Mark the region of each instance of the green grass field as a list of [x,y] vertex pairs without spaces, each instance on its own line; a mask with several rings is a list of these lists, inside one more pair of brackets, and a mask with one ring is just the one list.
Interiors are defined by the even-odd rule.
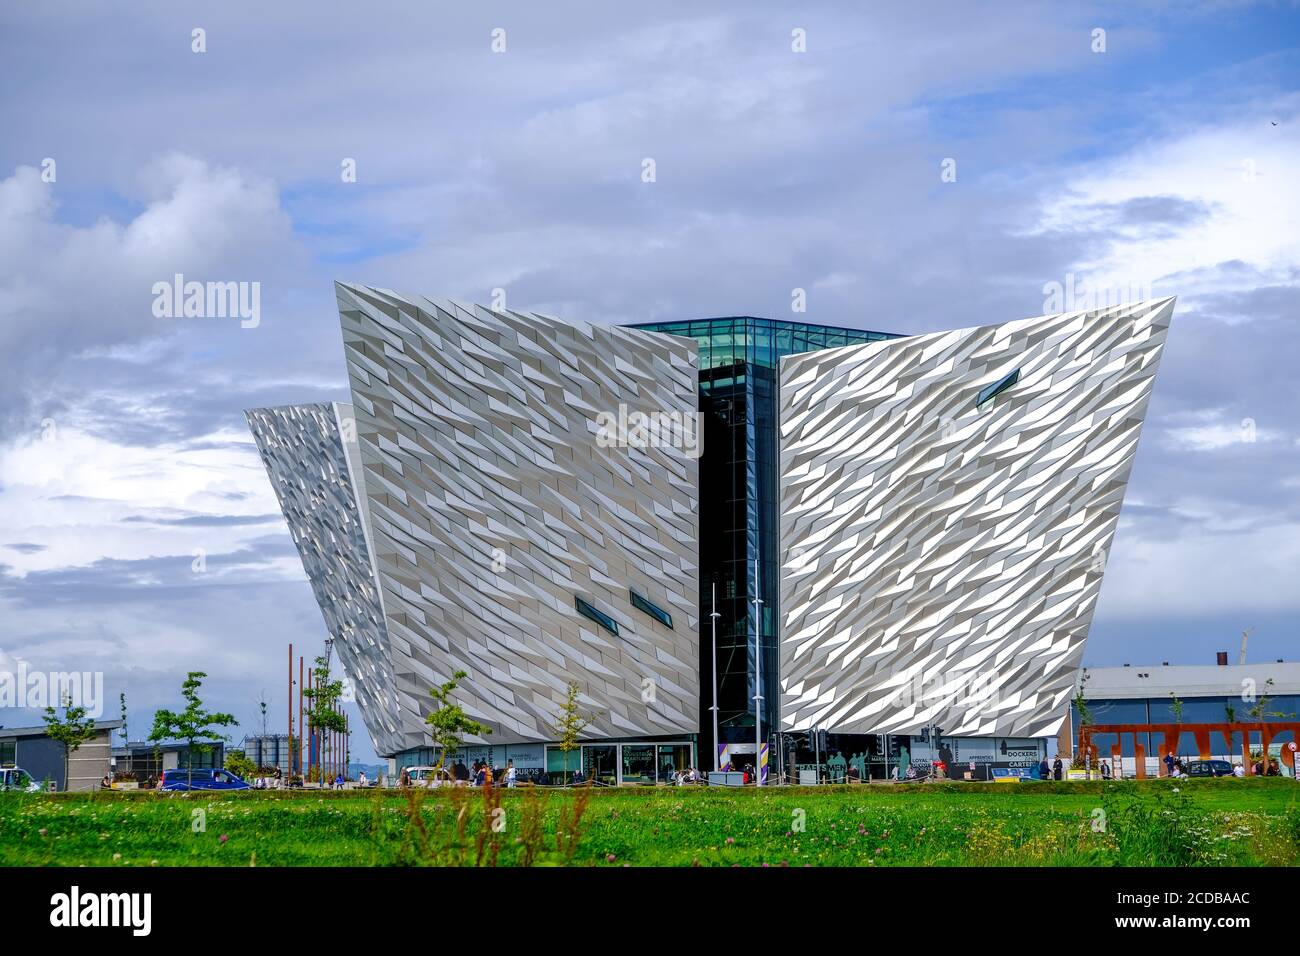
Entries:
[[212,796],[147,793],[0,795],[0,864],[9,866],[298,865],[885,866],[1299,865],[1300,861],[1300,785],[1288,779],[1125,783],[946,784],[755,790],[675,788],[586,791],[433,791],[416,795],[333,793],[247,793]]

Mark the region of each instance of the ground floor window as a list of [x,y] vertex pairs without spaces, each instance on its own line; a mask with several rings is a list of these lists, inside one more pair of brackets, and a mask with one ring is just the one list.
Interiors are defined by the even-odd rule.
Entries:
[[617,754],[617,747],[613,745],[585,745],[582,749],[583,753],[582,762],[584,775],[589,779],[601,784],[612,786],[617,784],[618,763]]
[[689,769],[691,765],[692,749],[691,744],[667,744],[658,746],[659,782],[672,782],[673,774]]
[[575,748],[566,752],[555,746],[546,747],[545,770],[551,782],[556,783],[567,782],[581,767],[581,753],[579,748]]
[[0,766],[12,766],[16,764],[16,741],[11,740],[7,741],[0,741]]
[[622,749],[622,782],[626,784],[652,784],[656,782],[656,763],[655,744],[623,744]]

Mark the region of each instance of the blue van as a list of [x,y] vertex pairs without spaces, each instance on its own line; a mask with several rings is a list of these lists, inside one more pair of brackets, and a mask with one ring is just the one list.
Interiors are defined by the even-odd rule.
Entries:
[[175,768],[164,771],[158,789],[165,791],[184,791],[241,790],[252,789],[250,784],[228,771],[220,769],[195,769]]

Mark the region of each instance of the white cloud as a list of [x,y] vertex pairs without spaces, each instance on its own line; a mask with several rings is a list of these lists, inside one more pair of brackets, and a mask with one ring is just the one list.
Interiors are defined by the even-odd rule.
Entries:
[[[149,517],[171,520],[197,515],[244,516],[279,515],[278,505],[247,434],[220,432],[206,437],[196,448],[170,444],[147,447],[118,445],[72,429],[55,429],[53,439],[20,440],[0,450],[0,473],[5,476],[4,494],[0,494],[0,561],[20,576],[36,571],[85,566],[102,559],[129,561],[167,555],[193,556],[198,548],[209,556],[236,551],[255,538],[283,532],[283,523],[275,519],[266,524],[186,525],[123,519]],[[267,571],[277,577],[302,577],[302,568],[294,557]],[[40,550],[10,548],[13,543],[39,545]],[[228,447],[233,442],[245,443],[247,451]],[[210,564],[209,573],[220,574],[220,569]]]
[[1219,422],[1166,429],[1166,440],[1176,449],[1200,452],[1217,451],[1236,446],[1258,442],[1274,442],[1283,437],[1279,432],[1257,428],[1248,418],[1239,423]]
[[1198,526],[1172,539],[1142,539],[1122,528],[1117,537],[1113,555],[1107,566],[1098,616],[1153,618],[1192,617],[1229,611],[1264,611],[1293,610],[1300,606],[1300,593],[1295,585],[1300,564],[1300,525],[1290,522],[1262,528],[1256,523],[1252,528],[1219,534]]
[[[301,257],[274,184],[179,154],[168,154],[146,164],[138,177],[139,197],[145,208],[124,224],[103,217],[90,225],[70,225],[57,218],[61,181],[45,183],[35,168],[22,166],[0,184],[0,359],[3,363],[0,396],[11,424],[34,401],[50,391],[64,359],[94,349],[107,349],[159,336],[210,334],[213,320],[159,320],[152,315],[153,285],[179,273],[201,281],[265,281]],[[231,319],[232,335],[239,322]]]
[[[1181,136],[1144,143],[1098,167],[1092,166],[1068,178],[1068,189],[1046,206],[1040,230],[1107,227],[1110,239],[1101,255],[1074,265],[1099,285],[1113,287],[1156,283],[1155,294],[1188,296],[1200,291],[1220,291],[1232,281],[1220,274],[1207,289],[1191,273],[1234,260],[1254,265],[1259,274],[1246,275],[1232,287],[1250,288],[1270,279],[1289,285],[1300,257],[1300,182],[1294,175],[1295,157],[1300,154],[1300,123],[1295,122],[1296,101],[1278,103],[1275,110],[1260,110],[1238,125],[1198,129]],[[1188,223],[1172,223],[1150,230],[1139,221],[1128,225],[1113,222],[1113,210],[1126,202],[1171,196],[1205,212]],[[1273,127],[1266,117],[1289,113],[1288,121]],[[1178,275],[1176,283],[1158,281]]]

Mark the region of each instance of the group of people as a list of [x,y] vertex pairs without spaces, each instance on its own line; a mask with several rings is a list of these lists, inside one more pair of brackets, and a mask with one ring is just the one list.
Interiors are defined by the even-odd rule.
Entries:
[[697,768],[693,767],[689,767],[681,770],[672,771],[671,778],[673,785],[682,786],[693,784],[698,784],[704,782],[704,778]]
[[282,775],[280,770],[277,766],[271,775],[261,774],[253,778],[253,785],[254,789],[277,789],[281,787],[282,783]]
[[[437,786],[446,783],[458,786],[472,786],[481,787],[496,784],[511,788],[515,788],[519,779],[519,774],[512,761],[507,761],[506,768],[494,768],[485,760],[474,760],[471,766],[466,766],[463,761],[457,760],[453,765],[439,769],[437,779],[428,781],[428,785]],[[398,787],[408,787],[413,785],[413,780],[408,768],[403,767],[398,778]]]
[[1182,778],[1187,776],[1182,758],[1171,753],[1167,753],[1163,759],[1166,770],[1166,775],[1175,778]]
[[1050,763],[1045,755],[1038,765],[1040,778],[1044,780],[1054,780],[1059,781],[1063,779],[1064,766],[1061,757],[1058,755],[1053,762]]

